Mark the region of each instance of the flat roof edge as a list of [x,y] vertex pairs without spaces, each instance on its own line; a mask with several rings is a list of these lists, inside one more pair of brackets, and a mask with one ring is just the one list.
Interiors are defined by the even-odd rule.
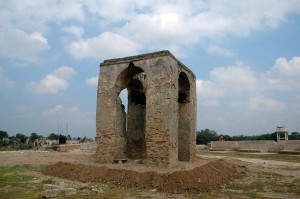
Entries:
[[138,61],[151,58],[161,57],[166,56],[170,56],[182,67],[186,70],[190,72],[193,76],[195,79],[195,76],[193,72],[176,58],[170,51],[166,50],[162,50],[164,51],[160,51],[148,53],[138,55],[112,59],[104,60],[103,63],[100,64],[100,67],[117,64],[127,63],[132,62]]

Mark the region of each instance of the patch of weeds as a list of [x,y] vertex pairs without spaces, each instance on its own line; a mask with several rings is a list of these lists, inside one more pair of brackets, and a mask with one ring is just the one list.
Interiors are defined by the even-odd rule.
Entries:
[[77,194],[66,198],[79,199],[83,198],[81,194],[83,190],[87,189],[90,193],[86,196],[84,196],[84,198],[94,199],[99,198],[127,198],[125,197],[132,198],[138,198],[143,199],[152,198],[147,195],[141,193],[138,189],[130,188],[126,188],[106,183],[91,183],[86,187],[85,187],[77,189]]
[[[300,194],[300,178],[296,179],[295,178],[292,182],[283,184],[282,185],[281,187],[285,187],[287,190],[287,192],[292,193]],[[280,191],[279,189],[278,192]]]
[[41,197],[42,185],[40,184],[35,183],[36,177],[33,175],[28,175],[28,173],[31,174],[40,168],[36,167],[32,167],[28,165],[21,165],[23,166],[1,167],[0,168],[0,191],[1,193],[0,198],[34,198]]
[[280,184],[279,181],[280,175],[272,173],[262,172],[258,172],[260,173],[251,173],[230,183],[226,186],[226,189],[229,189],[237,191],[238,190],[242,190],[244,194],[250,195],[255,193],[258,192],[263,192],[267,190],[275,190],[278,186]]
[[56,181],[52,180],[54,179],[49,178],[47,179],[42,180],[42,182],[40,183],[45,184],[55,184]]

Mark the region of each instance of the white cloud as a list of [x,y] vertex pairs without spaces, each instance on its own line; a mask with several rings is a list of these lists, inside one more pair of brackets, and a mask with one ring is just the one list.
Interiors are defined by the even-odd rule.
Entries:
[[95,77],[92,77],[86,80],[86,83],[89,85],[93,86],[97,86],[98,84],[98,76],[93,76]]
[[248,103],[248,107],[249,105],[250,109],[257,111],[264,111],[269,110],[277,112],[279,112],[285,109],[285,103],[281,101],[272,99],[270,98],[252,97],[253,98],[249,98]]
[[226,57],[232,57],[236,54],[233,51],[225,48],[220,47],[216,45],[211,45],[207,48],[207,52],[211,54],[214,54]]
[[30,34],[27,33],[22,30],[16,29],[9,27],[2,26],[0,29],[0,56],[10,58],[23,60],[31,62],[35,62],[37,61],[40,54],[50,49],[50,47],[47,40],[43,35],[41,32],[34,32]]
[[[297,1],[283,1],[279,3],[272,1],[264,1],[238,2],[230,0],[221,2],[212,0],[204,2],[200,1],[195,3],[191,1],[172,1],[174,2],[165,1],[154,4],[148,1],[148,9],[143,9],[138,13],[130,17],[123,27],[118,27],[118,33],[124,35],[128,38],[138,43],[146,49],[168,49],[177,51],[185,46],[198,43],[202,39],[208,38],[213,39],[225,37],[229,35],[243,36],[247,36],[254,31],[269,28],[276,28],[285,18],[286,14],[300,11]],[[233,52],[220,48],[214,48],[209,50],[220,53],[227,56],[232,56]]]
[[[288,14],[300,12],[299,2],[295,0],[277,2],[273,0],[262,2],[258,0],[236,2],[232,0],[220,1],[211,0],[207,1],[143,1],[125,0],[121,2],[113,0],[108,2],[92,0],[70,1],[49,0],[43,1],[25,1],[7,1],[1,3],[0,12],[1,22],[5,28],[1,29],[0,38],[5,38],[5,41],[0,41],[2,48],[0,55],[7,57],[21,59],[29,61],[36,59],[37,55],[49,49],[49,45],[44,38],[50,24],[60,25],[64,22],[72,22],[70,26],[64,27],[62,31],[73,34],[77,40],[72,42],[73,38],[68,41],[70,54],[77,58],[95,57],[100,58],[109,58],[136,54],[138,50],[154,50],[169,49],[176,55],[184,55],[185,47],[196,44],[208,38],[212,39],[225,37],[229,35],[246,36],[255,31],[270,28],[277,28],[279,24],[283,22]],[[99,28],[99,35],[95,37],[88,35],[83,39],[85,35],[84,28],[76,24],[86,21],[87,16],[95,25],[96,29]],[[235,53],[230,50],[215,46],[210,46],[207,52],[216,53],[223,56],[231,56]],[[34,34],[35,42],[40,42],[28,45],[33,33],[40,33]],[[19,48],[11,48],[15,45]]]
[[14,88],[16,86],[16,82],[11,80],[6,77],[5,78],[4,72],[1,66],[0,67],[0,89],[5,88]]
[[68,66],[62,66],[58,68],[53,72],[53,76],[54,75],[61,78],[68,79],[72,77],[76,73],[74,69]]
[[62,66],[55,70],[54,72],[47,75],[40,81],[38,82],[32,82],[26,86],[32,92],[39,94],[54,94],[62,90],[63,90],[67,89],[69,85],[68,80],[70,78],[74,75],[75,75],[75,71],[73,68],[66,66]]
[[80,2],[70,1],[49,0],[41,1],[36,1],[26,0],[20,1],[13,0],[9,1],[1,2],[0,13],[2,13],[3,19],[2,23],[6,24],[13,24],[17,29],[21,29],[27,32],[32,32],[38,30],[44,32],[48,31],[48,23],[60,23],[64,21],[71,20],[83,21],[85,17],[82,4]]
[[275,63],[271,69],[261,75],[261,78],[264,79],[269,89],[276,90],[295,90],[300,93],[300,77],[299,79],[300,73],[300,57],[295,56],[297,57],[294,57],[289,61],[282,57],[277,59]]
[[271,70],[271,73],[275,73],[277,75],[288,77],[297,77],[297,79],[300,75],[300,57],[294,57],[289,61],[285,60],[287,59],[282,57],[276,60],[275,64]]
[[31,40],[36,41],[38,41],[46,45],[48,45],[48,43],[47,39],[43,36],[41,32],[35,32],[31,34],[30,35]]
[[52,115],[69,114],[72,113],[77,112],[78,108],[74,106],[72,107],[67,108],[61,105],[56,105],[56,106],[48,110],[43,112],[43,115],[49,116]]
[[72,25],[72,26],[63,27],[62,30],[67,33],[69,33],[75,36],[77,40],[78,39],[82,39],[81,38],[84,32],[84,28],[77,26]]
[[242,63],[237,63],[236,65],[228,67],[220,67],[213,69],[210,73],[210,77],[212,82],[216,84],[223,90],[227,92],[236,91],[255,91],[257,88],[257,77],[255,77],[254,72],[251,68],[246,66]]
[[[266,110],[281,111],[285,109],[287,102],[271,97],[274,92],[291,91],[297,95],[300,91],[300,78],[299,80],[300,72],[300,57],[295,57],[288,61],[284,58],[280,58],[276,59],[275,64],[267,71],[260,74],[255,73],[253,69],[247,66],[243,63],[238,63],[235,65],[227,67],[218,67],[212,70],[208,80],[196,80],[198,102],[199,106],[211,106],[209,107],[217,106],[225,100],[234,99],[234,102],[229,102],[231,107],[242,108],[246,108],[246,106],[251,110]],[[284,95],[287,93],[281,93]]]
[[198,102],[199,106],[215,107],[220,105],[221,102],[220,99],[230,98],[234,96],[242,95],[249,96],[256,95],[260,91],[256,89],[259,84],[259,80],[254,74],[253,70],[242,63],[237,63],[236,65],[227,67],[218,67],[214,69],[210,72],[209,80],[197,80],[196,83]]
[[199,80],[200,79],[196,80],[197,96],[200,97],[219,97],[224,95],[223,91],[217,87],[214,83],[208,80],[209,81]]
[[75,42],[72,42],[69,47],[70,53],[70,54],[79,59],[91,57],[98,58],[110,58],[124,56],[128,56],[134,54],[136,54],[139,47],[137,44],[126,38],[114,33],[110,32],[105,32],[96,37],[84,40],[80,40]]
[[118,21],[130,20],[132,17],[136,15],[138,11],[142,11],[146,6],[147,8],[150,4],[151,5],[149,1],[144,1],[124,0],[120,1],[116,0],[104,1],[92,0],[88,0],[86,1],[82,1],[83,3],[91,13],[95,15],[101,17],[99,18],[104,20],[102,21],[108,21],[105,23],[112,23]]

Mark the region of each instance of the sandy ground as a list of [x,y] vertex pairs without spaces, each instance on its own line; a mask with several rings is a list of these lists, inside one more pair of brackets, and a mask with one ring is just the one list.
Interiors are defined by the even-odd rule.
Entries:
[[[85,151],[79,150],[72,150],[67,152],[45,151],[36,151],[32,150],[0,152],[0,165],[6,166],[21,165],[27,164],[32,165],[38,165],[45,164],[43,165],[53,164],[59,162],[59,161],[76,164],[90,165],[99,166],[106,166],[112,168],[121,169],[125,169],[139,171],[153,171],[154,168],[144,166],[133,161],[130,161],[125,164],[99,164],[95,162],[94,155],[95,152],[86,150]],[[199,159],[192,163],[180,162],[176,165],[171,168],[167,169],[161,168],[155,168],[155,172],[166,172],[178,170],[189,170],[202,165],[209,163],[213,159]]]
[[76,163],[80,164],[93,163],[94,161],[93,154],[95,153],[92,151],[88,151],[74,150],[66,152],[46,151],[45,151],[23,150],[25,151],[4,151],[0,152],[0,165],[5,166],[21,165],[28,164],[33,165],[50,164],[55,163],[59,161]]

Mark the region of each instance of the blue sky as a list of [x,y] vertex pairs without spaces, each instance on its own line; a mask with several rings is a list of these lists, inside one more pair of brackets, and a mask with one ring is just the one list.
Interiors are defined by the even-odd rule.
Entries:
[[0,1],[0,130],[5,130],[11,135],[22,133],[29,135],[32,131],[44,135],[57,131],[58,125],[68,124],[70,136],[95,136],[95,119],[97,84],[97,76],[99,72],[99,65],[103,60],[162,50],[168,50],[195,73],[197,80],[197,131],[206,128],[215,130],[219,133],[231,135],[250,135],[274,132],[277,126],[287,126],[289,131],[300,131],[300,0],[277,1],[273,0],[256,0],[242,1],[226,0],[222,1],[210,0],[135,1],[131,0],[115,1],[88,0],[84,1],[33,0],[11,1]]

